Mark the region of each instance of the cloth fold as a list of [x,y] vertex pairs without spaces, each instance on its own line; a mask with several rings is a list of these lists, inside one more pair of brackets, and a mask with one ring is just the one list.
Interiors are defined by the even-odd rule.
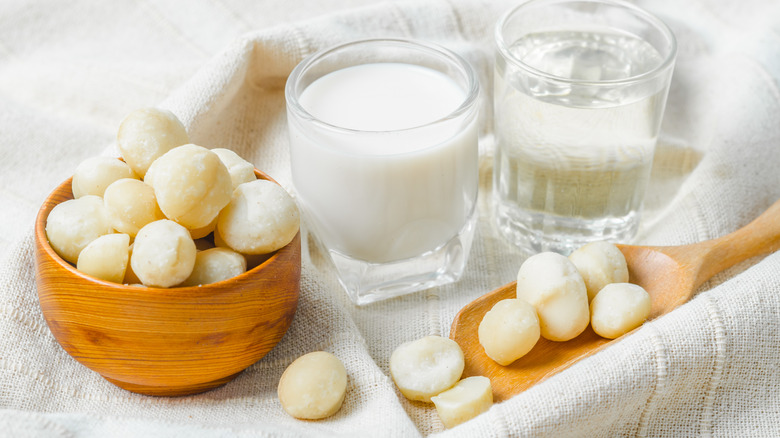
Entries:
[[[290,7],[311,8],[306,19],[267,4],[269,16],[248,1],[196,1],[187,15],[171,12],[166,3],[120,5],[122,27],[109,30],[98,24],[80,22],[58,33],[72,42],[71,57],[95,47],[89,38],[137,26],[136,41],[121,42],[128,60],[139,56],[131,50],[159,50],[158,64],[124,70],[120,86],[111,87],[114,78],[96,82],[107,89],[77,94],[92,87],[50,54],[41,38],[28,38],[43,19],[41,1],[28,13],[17,4],[0,5],[0,62],[0,199],[12,207],[0,216],[9,231],[0,245],[0,422],[0,436],[177,436],[427,435],[483,437],[516,436],[601,436],[780,435],[780,254],[748,261],[712,278],[687,305],[649,323],[620,342],[460,426],[445,431],[432,406],[406,400],[393,385],[388,368],[390,354],[400,343],[430,334],[447,336],[454,314],[472,299],[514,279],[524,255],[500,238],[492,223],[492,28],[499,15],[517,1],[453,0],[362,2],[356,0],[308,1]],[[332,45],[357,39],[385,37],[415,38],[440,43],[465,57],[478,71],[482,88],[479,220],[476,238],[464,277],[458,283],[363,307],[352,306],[325,260],[315,251],[303,263],[300,303],[293,324],[279,345],[227,385],[200,395],[174,398],[147,397],[120,390],[75,361],[57,344],[42,318],[36,297],[32,229],[35,214],[46,194],[89,155],[117,153],[111,141],[121,117],[138,106],[162,106],[178,114],[196,145],[231,148],[291,190],[284,95],[286,77],[305,56]],[[686,244],[723,235],[748,223],[780,197],[780,89],[780,14],[768,14],[761,1],[747,1],[735,12],[723,0],[697,0],[684,3],[662,0],[637,3],[666,20],[677,36],[680,48],[638,242],[662,245]],[[276,397],[276,386],[285,367],[299,356],[313,350],[331,351],[343,361],[350,376],[345,404],[334,417],[315,422],[297,421],[284,413]],[[104,61],[92,61],[85,78],[119,70],[115,54],[103,46]],[[67,90],[50,99],[42,97],[54,79],[37,68],[59,65]],[[59,7],[52,15],[70,24],[78,21]],[[98,10],[89,16],[105,20],[117,12]],[[116,103],[100,105],[114,90]],[[212,48],[234,34],[218,53]],[[167,55],[182,64],[161,62]],[[329,4],[341,9],[328,13]]]

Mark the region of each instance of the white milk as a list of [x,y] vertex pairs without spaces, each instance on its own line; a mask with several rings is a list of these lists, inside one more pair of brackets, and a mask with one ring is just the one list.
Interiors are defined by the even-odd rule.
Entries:
[[[379,263],[411,258],[441,246],[458,234],[474,212],[478,181],[476,111],[466,117],[443,120],[464,102],[467,92],[443,73],[427,68],[403,63],[376,63],[350,67],[330,73],[316,80],[303,91],[299,100],[302,107],[324,124],[289,117],[293,180],[300,202],[317,236],[328,249],[350,258]],[[329,124],[343,129],[332,129]]]

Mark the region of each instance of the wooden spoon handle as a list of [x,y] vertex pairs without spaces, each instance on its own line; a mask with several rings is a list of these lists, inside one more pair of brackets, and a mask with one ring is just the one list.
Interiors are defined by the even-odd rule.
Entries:
[[699,253],[701,258],[698,263],[698,270],[694,286],[699,286],[717,274],[741,262],[753,257],[770,253],[780,249],[780,200],[778,200],[757,218],[745,226],[733,232],[722,237],[690,245],[683,246],[674,251],[683,253],[687,252],[690,258]]

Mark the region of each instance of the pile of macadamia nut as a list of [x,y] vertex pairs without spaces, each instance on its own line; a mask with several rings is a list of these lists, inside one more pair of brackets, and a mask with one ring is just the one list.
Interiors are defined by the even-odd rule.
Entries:
[[71,187],[74,198],[56,205],[47,217],[46,232],[50,244],[57,254],[83,272],[106,281],[150,287],[194,286],[218,282],[238,275],[262,261],[263,257],[287,245],[298,234],[299,213],[293,198],[278,184],[255,177],[254,166],[229,149],[210,149],[190,143],[185,128],[175,115],[167,110],[148,108],[134,111],[123,120],[118,130],[117,144],[124,161],[111,157],[94,157],[81,162],[73,175]]
[[478,329],[479,341],[488,356],[500,365],[508,365],[528,353],[541,337],[549,340],[562,342],[575,338],[585,330],[589,323],[596,334],[605,338],[614,339],[641,325],[649,316],[651,308],[650,296],[642,287],[628,282],[628,271],[626,261],[621,251],[613,244],[606,242],[593,242],[576,250],[568,257],[552,252],[544,252],[528,258],[520,267],[517,279],[516,298],[499,301],[483,318]]

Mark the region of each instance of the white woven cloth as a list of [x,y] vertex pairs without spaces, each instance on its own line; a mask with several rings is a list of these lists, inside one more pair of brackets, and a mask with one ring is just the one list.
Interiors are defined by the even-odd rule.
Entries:
[[[447,335],[454,314],[470,300],[512,280],[523,257],[497,236],[490,219],[492,27],[498,16],[516,1],[432,0],[385,2],[342,0],[281,2],[270,0],[219,0],[110,2],[21,0],[0,3],[0,257],[0,436],[152,436],[296,436],[309,435],[408,436],[437,434],[461,436],[780,436],[780,253],[751,260],[714,277],[691,301],[670,314],[646,324],[627,339],[454,429],[444,430],[432,406],[407,402],[395,388],[388,374],[388,357],[399,343],[431,334]],[[110,152],[118,123],[131,109],[158,105],[174,111],[186,125],[194,142],[207,147],[230,147],[291,189],[283,89],[287,75],[301,59],[319,49],[355,38],[401,36],[438,42],[465,56],[480,72],[485,101],[480,149],[480,217],[477,236],[464,278],[456,284],[361,308],[352,305],[326,266],[304,264],[300,305],[290,331],[274,350],[227,385],[200,395],[176,398],[145,397],[119,389],[73,360],[53,339],[40,313],[34,282],[32,224],[43,198],[87,157]],[[780,4],[776,1],[658,0],[639,3],[665,20],[678,36],[679,52],[639,243],[676,245],[721,236],[746,224],[780,197]],[[297,421],[284,413],[275,395],[282,370],[295,358],[312,350],[328,350],[342,359],[350,376],[345,406],[332,418],[314,422]]]

